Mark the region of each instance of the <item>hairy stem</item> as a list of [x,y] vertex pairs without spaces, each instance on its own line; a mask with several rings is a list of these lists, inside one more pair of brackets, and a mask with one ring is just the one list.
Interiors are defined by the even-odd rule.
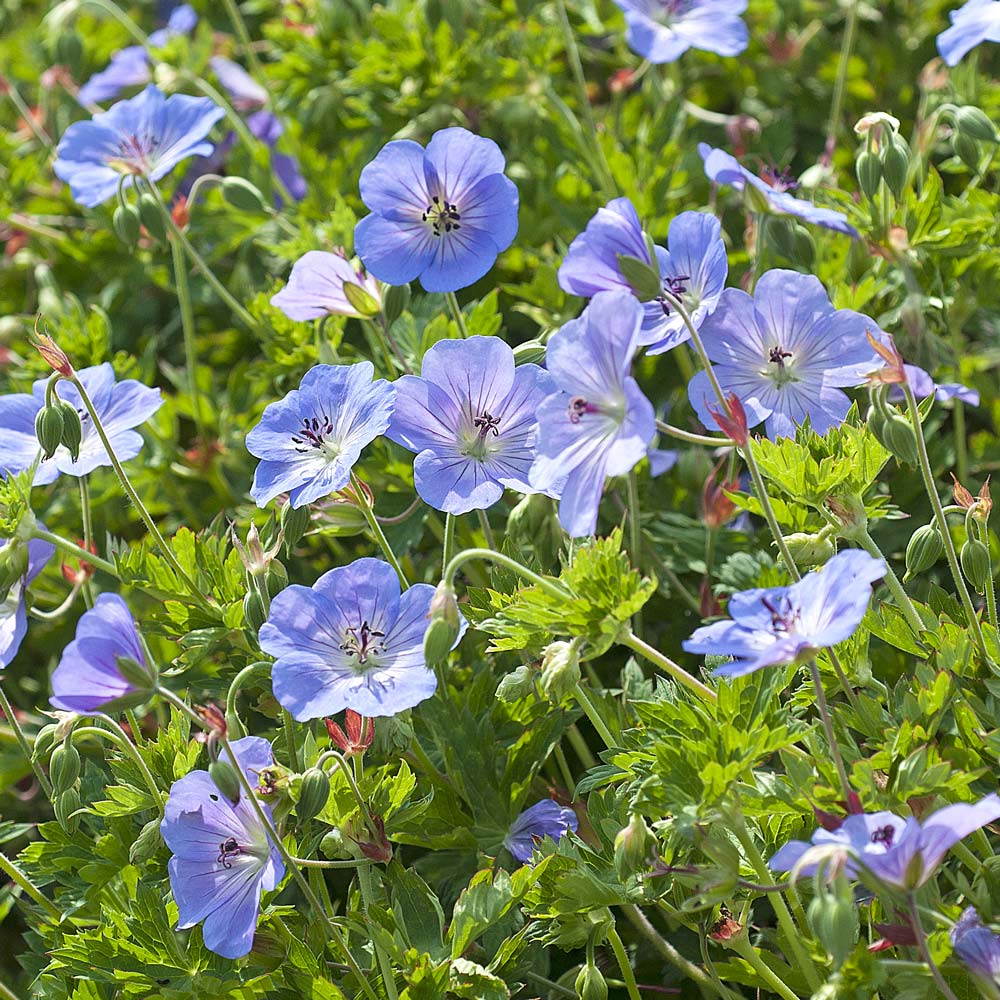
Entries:
[[188,388],[197,440],[204,446],[208,443],[201,417],[201,400],[198,387],[194,319],[183,249],[177,239],[170,240],[175,280],[175,287],[180,309],[187,372]]
[[18,721],[14,709],[1,685],[0,686],[0,708],[10,725],[20,748],[27,760],[35,777],[46,796],[51,800],[52,796],[52,786],[47,776],[39,763],[35,760],[32,747]]
[[718,699],[717,693],[704,684],[658,650],[646,643],[629,630],[624,630],[619,636],[617,641],[636,652],[652,663],[664,670],[671,678],[687,687],[706,701],[714,704]]

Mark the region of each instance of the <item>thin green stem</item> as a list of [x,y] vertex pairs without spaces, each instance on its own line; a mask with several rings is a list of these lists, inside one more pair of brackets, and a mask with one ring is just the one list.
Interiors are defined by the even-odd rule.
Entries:
[[47,776],[39,763],[35,760],[32,747],[19,723],[13,707],[1,685],[0,686],[0,708],[10,725],[20,748],[45,795],[51,800],[52,796],[52,786]]
[[[627,500],[628,508],[627,512],[629,531],[629,554],[633,566],[637,569],[641,569],[643,555],[641,517],[637,476],[634,469],[629,472],[627,479]],[[641,609],[633,615],[633,626],[636,632],[643,632],[643,621]]]
[[610,927],[607,936],[621,972],[625,985],[630,1000],[641,1000],[634,972],[629,961],[625,947],[615,927]]
[[855,36],[859,5],[858,0],[851,0],[844,29],[827,130],[827,137],[824,155],[828,162],[832,160],[846,88],[847,75]]
[[908,382],[904,381],[901,385],[906,399],[916,439],[918,452],[918,462],[924,482],[925,489],[931,502],[951,572],[971,631],[978,649],[985,661],[988,657],[980,622],[964,580],[955,548],[937,490],[923,432],[918,403]]
[[4,77],[4,91],[14,105],[21,118],[41,145],[51,152],[55,145],[52,139],[35,119],[28,107],[21,96],[19,91],[14,83],[9,77]]
[[567,737],[575,752],[585,769],[593,768],[598,763],[577,725],[573,723],[568,728],[566,732]]
[[833,757],[846,801],[850,801],[852,790],[837,739],[834,731],[832,718],[830,713],[818,667],[815,660],[810,660],[809,666],[817,701],[817,705],[826,734],[831,753]]
[[[992,564],[992,559],[990,558],[984,583],[987,609],[989,620],[994,629],[1000,632],[1000,625],[998,625],[998,615]],[[977,530],[980,540],[986,547],[987,552],[989,555],[989,538],[987,524],[977,522]]]
[[908,908],[912,926],[916,939],[918,950],[942,994],[948,1000],[958,1000],[944,978],[940,970],[934,961],[928,946],[915,894],[911,892],[908,896]]
[[[192,597],[205,609],[214,610],[173,554],[148,511],[135,490],[116,455],[94,405],[82,381],[75,374],[69,379],[76,387],[106,451],[123,489],[133,503],[168,563],[181,581],[187,586]],[[94,562],[94,558],[90,555],[89,561]]]
[[113,743],[132,760],[142,775],[153,798],[157,812],[163,817],[164,810],[161,792],[152,774],[135,747],[118,723],[105,714],[97,716],[105,723],[112,728],[111,732],[96,726],[79,726],[73,730],[73,736],[95,736],[108,740]]
[[560,776],[567,791],[572,793],[575,788],[576,784],[569,766],[567,758],[561,744],[557,743],[554,748],[553,752]]
[[241,669],[234,678],[228,689],[226,699],[226,719],[228,728],[241,730],[244,735],[248,732],[239,717],[237,709],[237,697],[245,682],[256,674],[269,674],[271,665],[268,661],[257,661]]
[[306,859],[293,856],[293,860],[297,866],[305,868],[324,869],[342,869],[368,867],[371,863],[366,859],[332,861],[334,860]]
[[45,896],[41,892],[28,878],[13,861],[0,850],[0,869],[33,900],[44,909],[53,920],[58,923],[62,918],[62,913],[56,904]]
[[[0,980],[0,997],[3,1000],[20,1000],[20,998],[4,983]],[[570,996],[574,996],[576,995],[570,992]]]
[[289,759],[290,767],[297,773],[301,772],[302,766],[296,743],[294,729],[294,721],[288,710],[283,708],[281,713],[287,754]]
[[397,574],[401,585],[404,590],[409,587],[409,582],[382,528],[374,514],[373,507],[367,502],[367,497],[357,476],[352,471],[351,480],[357,498],[356,502],[364,517],[371,532],[386,558]]
[[579,682],[574,688],[574,694],[585,714],[608,749],[616,748],[620,745],[620,741],[616,740],[607,726],[584,688]]
[[446,576],[447,572],[447,568],[454,555],[455,541],[456,517],[450,513],[446,513],[444,531],[444,537],[442,549],[442,575]]
[[369,807],[362,794],[352,771],[343,755],[337,751],[329,750],[323,754],[323,758],[335,760],[340,770],[347,781],[357,803],[364,822],[373,838],[379,839],[382,835],[375,823]]
[[178,241],[194,267],[201,273],[224,303],[250,331],[257,331],[258,324],[251,314],[245,309],[225,287],[174,221],[172,215],[155,183],[147,177],[146,181],[157,200],[161,214],[174,240]]
[[[93,534],[92,515],[88,476],[84,475],[78,478],[81,506],[81,512],[84,546],[86,550],[90,551],[93,545]],[[81,587],[87,608],[92,608],[94,604],[93,590],[90,578],[85,578]]]
[[573,595],[556,580],[540,576],[509,556],[491,549],[471,548],[458,553],[444,566],[443,581],[449,588],[454,586],[454,578],[459,568],[466,562],[477,559],[498,563],[509,569],[558,600],[562,601]]
[[592,166],[598,184],[606,198],[610,200],[618,195],[617,187],[609,164],[600,141],[588,93],[586,79],[574,32],[570,23],[564,0],[556,0],[556,9],[564,39],[567,57],[578,94],[578,98],[592,148],[593,159]]
[[657,419],[656,426],[660,432],[685,442],[713,447],[735,447],[736,443],[731,438],[703,435],[688,431]]
[[964,483],[968,478],[968,448],[966,436],[965,410],[963,400],[955,399],[953,403],[953,424],[956,455],[956,472],[958,480]]
[[175,281],[175,287],[180,309],[190,401],[197,440],[203,445],[207,444],[207,438],[201,416],[201,399],[198,387],[194,318],[183,248],[176,238],[170,241]]
[[369,319],[362,319],[361,323],[364,328],[383,354],[386,366],[386,374],[392,378],[396,375],[396,362],[384,331],[380,325]]
[[747,290],[752,293],[762,269],[766,233],[768,218],[766,213],[759,212],[754,214],[754,242],[752,266],[749,285]]
[[[391,963],[380,943],[376,934],[372,933],[371,940],[386,991],[389,1000],[398,1000],[398,995]],[[374,902],[374,898],[371,882],[371,864],[358,866],[358,879],[365,916],[369,923],[373,923],[369,912]]]
[[676,681],[687,687],[706,701],[714,704],[718,699],[717,693],[687,672],[680,666],[656,649],[639,638],[631,630],[624,630],[616,640],[621,644],[629,648],[660,668]]
[[444,293],[450,309],[453,318],[458,328],[461,339],[467,339],[469,335],[464,316],[454,292],[450,291]]
[[229,19],[240,42],[241,48],[250,65],[252,75],[257,78],[260,83],[263,79],[262,67],[254,49],[245,23],[235,0],[223,0]]
[[487,543],[491,549],[496,549],[496,541],[491,525],[490,527],[488,516],[485,510],[481,509],[477,509],[477,515],[480,526]]
[[116,567],[111,563],[97,556],[72,542],[36,525],[32,532],[32,537],[46,541],[65,552],[89,563],[99,569],[118,579],[118,573]]
[[915,635],[919,636],[925,627],[915,607],[907,594],[900,580],[866,528],[860,530],[855,537],[863,549],[871,555],[882,560],[886,567],[885,581],[903,614]]
[[786,1000],[800,1000],[797,996],[784,981],[773,972],[769,966],[765,964],[756,951],[750,944],[745,935],[741,934],[729,941],[729,946],[752,967],[759,977],[779,995]]

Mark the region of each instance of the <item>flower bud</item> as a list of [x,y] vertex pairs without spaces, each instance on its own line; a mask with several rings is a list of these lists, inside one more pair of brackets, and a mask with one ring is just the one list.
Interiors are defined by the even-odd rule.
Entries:
[[49,764],[49,773],[54,792],[58,794],[64,793],[72,787],[79,777],[81,768],[81,761],[79,752],[71,742],[67,740],[55,748],[52,753]]
[[609,993],[608,985],[603,975],[596,965],[587,963],[582,967],[575,982],[575,989],[580,1000],[607,1000]]
[[81,418],[76,408],[67,402],[59,401],[58,407],[62,417],[62,427],[61,442],[68,450],[74,462],[78,459],[82,437],[82,425]]
[[226,760],[219,759],[210,764],[208,770],[210,776],[217,789],[231,802],[235,804],[239,802],[241,794],[241,784],[237,774],[231,763]]
[[905,142],[898,135],[894,135],[886,144],[882,152],[881,163],[883,177],[896,200],[900,200],[907,184],[909,165],[909,152]]
[[247,180],[240,177],[227,177],[222,183],[221,188],[224,199],[236,209],[251,213],[266,213],[267,209],[263,196],[259,189]]
[[995,126],[991,120],[980,108],[973,106],[964,106],[957,109],[954,116],[955,125],[958,131],[974,140],[996,143],[1000,141],[1000,137]]
[[927,570],[937,562],[944,553],[944,543],[940,532],[936,526],[928,524],[918,528],[911,537],[906,548],[905,557],[906,572],[904,578],[904,582],[908,582],[912,577]]
[[424,656],[427,666],[431,667],[444,661],[451,650],[458,635],[458,627],[453,627],[442,618],[433,618],[424,636]]
[[155,196],[148,192],[144,192],[138,197],[137,205],[139,219],[149,235],[158,242],[164,242],[166,235],[166,228],[161,209],[161,204]]
[[383,293],[383,312],[387,326],[391,326],[409,306],[411,295],[411,290],[409,284],[388,287]]
[[26,545],[18,539],[12,539],[0,551],[0,599],[5,599],[10,589],[21,582],[27,573],[29,562],[29,553]]
[[853,950],[858,936],[858,909],[846,879],[841,873],[833,883],[833,891],[822,888],[809,904],[807,918],[810,928],[831,957],[835,967],[839,967]]
[[373,718],[366,719],[354,710],[348,708],[345,713],[345,727],[343,728],[332,719],[324,719],[327,731],[332,741],[346,757],[364,754],[371,744],[375,733],[375,723]]
[[329,859],[348,859],[356,856],[356,852],[352,849],[352,845],[340,829],[335,827],[325,834],[320,842],[319,849],[323,856]]
[[532,693],[535,689],[534,672],[526,665],[522,665],[503,677],[496,688],[495,697],[502,702],[515,702]]
[[46,405],[38,413],[35,419],[35,432],[45,460],[51,458],[59,447],[62,439],[63,417],[60,407],[56,405]]
[[873,200],[879,187],[882,177],[882,164],[877,154],[865,149],[859,154],[856,165],[856,172],[860,188],[863,193],[869,200]]
[[990,558],[989,551],[986,545],[977,539],[970,538],[963,544],[960,554],[960,560],[963,573],[979,594],[984,593],[986,582],[990,573]]
[[267,615],[261,595],[255,590],[251,590],[246,595],[243,603],[244,617],[248,626],[257,632],[267,619]]
[[624,254],[617,254],[617,261],[620,272],[638,299],[642,302],[651,301],[661,296],[663,291],[662,281],[659,271],[647,262],[637,257]]
[[342,286],[343,293],[348,302],[358,315],[363,318],[373,318],[381,312],[381,304],[373,297],[369,291],[360,285],[346,280]]
[[954,152],[971,171],[977,172],[981,156],[981,152],[978,142],[966,133],[959,132],[954,136],[952,143]]
[[289,580],[287,570],[282,562],[272,558],[270,561],[264,576],[264,584],[269,598],[273,598],[288,585]]
[[315,519],[322,533],[338,537],[350,537],[358,535],[368,528],[368,523],[361,509],[355,500],[341,496],[331,498],[317,505],[318,512]]
[[79,825],[79,817],[74,815],[81,805],[80,797],[76,788],[72,787],[61,793],[54,796],[53,809],[57,820],[62,828],[69,833],[74,833]]
[[884,443],[899,461],[912,466],[917,465],[919,460],[918,446],[916,436],[913,428],[909,421],[899,413],[893,413],[886,421],[884,432],[886,439]]
[[543,653],[540,681],[543,692],[550,702],[557,704],[574,689],[581,677],[579,661],[578,644],[574,641],[556,641],[549,644]]
[[311,767],[303,774],[300,785],[299,796],[296,806],[296,814],[301,823],[305,823],[319,814],[326,805],[330,791],[330,781],[328,776],[321,768]]
[[886,418],[882,411],[877,407],[873,405],[868,408],[865,420],[867,428],[884,447],[889,448],[888,441],[885,431]]
[[818,566],[824,564],[835,555],[836,549],[831,539],[822,533],[811,533],[797,532],[785,536],[785,542],[794,561],[801,565]]
[[156,853],[164,842],[160,830],[160,824],[161,820],[157,817],[147,822],[143,827],[138,837],[129,850],[129,863],[135,865],[140,864],[151,859]]
[[52,748],[55,738],[57,727],[55,724],[48,724],[40,729],[33,742],[33,749],[32,758],[36,760],[44,758]]
[[286,555],[290,553],[306,533],[310,525],[311,513],[308,504],[296,509],[289,503],[281,507],[280,524],[284,539]]
[[138,210],[130,204],[117,206],[113,214],[112,221],[113,231],[119,240],[127,247],[134,247],[139,240],[141,224]]
[[658,844],[655,836],[641,815],[633,813],[627,826],[619,831],[614,842],[614,862],[619,878],[623,881],[631,876],[643,873],[650,867],[652,859],[656,856]]

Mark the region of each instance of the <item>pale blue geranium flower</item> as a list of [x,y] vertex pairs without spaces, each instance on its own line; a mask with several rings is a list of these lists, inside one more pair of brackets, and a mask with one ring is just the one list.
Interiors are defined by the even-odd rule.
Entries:
[[354,233],[355,250],[370,272],[380,280],[397,286],[419,278],[427,292],[455,291],[480,279],[493,265],[498,255],[510,245],[517,231],[518,193],[514,184],[504,175],[505,159],[497,143],[458,127],[437,131],[425,149],[412,140],[393,140],[361,171],[360,196],[372,213],[358,223]]
[[[955,399],[972,406],[980,406],[980,394],[977,390],[960,383],[936,383],[927,371],[917,366],[905,364],[904,368],[908,382],[916,398],[921,399],[933,394],[940,403]],[[903,390],[897,385],[891,385],[888,397],[890,401],[897,402],[906,399]]]
[[844,214],[835,210],[823,208],[789,193],[796,185],[783,175],[772,171],[766,181],[744,167],[730,154],[720,149],[715,149],[704,143],[700,143],[697,149],[703,160],[706,175],[714,182],[731,186],[741,192],[748,183],[764,196],[768,205],[775,213],[793,216],[813,224],[857,238],[861,235],[848,221]]
[[377,306],[382,303],[378,281],[353,267],[343,254],[320,251],[309,251],[295,262],[286,285],[269,301],[291,319],[301,321],[313,320],[332,314],[356,317],[361,316],[344,292],[345,285],[354,285],[369,295]]
[[537,454],[528,477],[535,490],[561,489],[558,520],[573,537],[592,534],[596,528],[599,505],[606,477],[626,475],[644,457],[656,431],[654,408],[629,372],[638,345],[643,315],[642,305],[629,292],[599,292],[581,316],[564,325],[548,342],[545,361],[557,388],[538,408]]
[[974,907],[967,907],[949,933],[954,952],[970,971],[980,982],[988,997],[995,998],[1000,995],[1000,937],[984,925],[979,915]]
[[[27,632],[27,615],[25,601],[25,590],[42,570],[55,551],[54,546],[44,540],[32,539],[26,543],[27,559],[23,574],[15,580],[0,601],[0,669],[9,665],[14,659]],[[0,559],[24,558],[24,552],[16,553],[10,546],[23,548],[25,542],[0,539]]]
[[[251,949],[258,919],[262,892],[275,889],[285,874],[283,862],[266,829],[244,792],[234,804],[221,793],[206,770],[196,770],[172,784],[160,828],[164,840],[173,855],[167,865],[171,890],[178,908],[178,930],[203,922],[203,937],[206,948],[228,959],[244,957]],[[245,772],[252,788],[258,784],[259,773],[275,765],[272,750],[266,739],[249,736],[231,743],[239,767]],[[261,807],[270,819],[270,808],[262,802]]]
[[[631,290],[621,270],[617,255],[636,257],[659,272],[664,290],[681,300],[697,329],[714,309],[723,290],[728,272],[728,263],[719,222],[714,216],[698,212],[683,212],[672,220],[669,227],[667,249],[655,245],[655,264],[638,216],[630,200],[624,197],[612,200],[592,218],[584,231],[573,240],[558,273],[560,286],[569,293],[589,298],[604,290]],[[649,345],[649,354],[662,353],[689,339],[688,327],[662,296],[645,304],[639,344]]]
[[697,629],[682,645],[690,653],[732,656],[734,660],[717,668],[713,673],[724,676],[741,676],[765,667],[810,660],[820,650],[844,641],[853,634],[867,611],[872,592],[871,585],[886,574],[885,562],[857,549],[848,549],[837,554],[818,571],[811,572],[790,586],[748,590],[736,593],[729,599],[728,610],[731,620],[719,621]]
[[[812,428],[820,435],[843,422],[851,403],[841,387],[862,385],[867,374],[880,364],[865,334],[879,335],[877,324],[865,315],[849,310],[835,310],[822,284],[814,276],[786,270],[771,270],[760,277],[752,298],[740,289],[726,288],[715,311],[706,321],[700,332],[716,376],[725,394],[734,393],[745,409],[749,428],[764,421],[769,439],[795,435],[795,428],[809,418]],[[689,399],[706,427],[715,428],[711,410],[719,405],[706,372],[696,374],[688,386]]]
[[615,0],[616,5],[624,12],[627,26],[627,43],[632,50],[654,64],[673,62],[690,48],[705,50],[724,56],[734,56],[746,49],[749,39],[747,27],[740,17],[747,7],[747,0]]
[[1000,0],[969,0],[963,6],[949,13],[951,25],[937,36],[937,49],[947,65],[954,66],[973,48],[985,41],[1000,42]]
[[[161,391],[131,379],[116,382],[111,363],[103,364],[76,372],[91,399],[118,459],[123,462],[138,455],[143,445],[143,438],[134,428],[145,422],[162,404]],[[44,405],[48,378],[34,382],[32,393],[0,396],[0,469],[5,473],[22,472],[33,464],[40,451],[35,432],[35,418]],[[87,475],[96,468],[111,465],[111,461],[75,386],[67,381],[59,381],[57,392],[59,397],[77,410],[81,420],[82,438],[77,460],[63,444],[47,459],[40,460],[33,485],[44,485],[52,482],[62,473],[78,477]]]
[[[847,861],[847,871],[853,878],[866,873],[879,882],[902,890],[913,890],[925,884],[935,872],[952,846],[983,826],[1000,818],[1000,797],[991,793],[978,802],[953,804],[939,809],[921,822],[912,817],[904,820],[890,812],[850,815],[836,831],[817,830],[809,843],[793,840],[780,849],[768,864],[772,870],[783,872],[793,869],[811,848],[826,844],[842,848]],[[817,865],[807,857],[798,871],[807,877],[816,871]]]
[[365,557],[326,572],[311,588],[292,584],[272,599],[268,619],[259,630],[260,648],[277,659],[272,669],[273,692],[277,700],[299,721],[331,716],[347,708],[367,717],[392,716],[430,697],[437,687],[436,674],[426,666],[423,642],[429,624],[428,615],[435,588],[426,584],[414,584],[401,593],[398,575],[387,562]]
[[118,658],[127,658],[142,666],[146,665],[145,653],[133,618],[124,600],[118,594],[104,593],[98,596],[93,608],[85,612],[78,621],[75,639],[64,650],[59,663],[51,678],[52,692],[50,703],[57,709],[85,714],[99,711],[109,702],[133,693],[136,689],[122,674]]
[[130,187],[138,175],[156,181],[168,173],[179,163],[192,156],[207,156],[213,148],[206,138],[212,127],[225,113],[209,99],[177,94],[167,97],[155,86],[151,84],[135,97],[118,102],[107,111],[95,114],[91,120],[76,122],[68,128],[58,146],[54,170],[58,177],[70,184],[73,197],[85,207],[94,207],[114,196],[123,177]]
[[374,367],[369,361],[349,365],[316,365],[306,374],[299,387],[266,408],[258,425],[246,437],[247,450],[261,460],[255,473],[251,495],[259,506],[264,506],[281,493],[288,491],[292,507],[301,507],[348,486],[352,469],[364,447],[388,429],[395,391],[391,384],[381,379],[373,381]]
[[555,387],[549,374],[532,363],[515,367],[513,350],[499,338],[476,336],[462,341],[439,341],[424,354],[420,376],[405,376],[396,381],[396,404],[387,437],[418,453],[414,461],[414,483],[421,498],[436,509],[456,514],[490,507],[500,499],[506,487],[525,493],[538,492],[529,484],[529,473],[535,454],[533,444],[536,408]]
[[503,842],[505,847],[517,861],[524,863],[530,860],[538,842],[547,837],[557,842],[570,831],[576,832],[578,828],[578,818],[571,808],[563,807],[551,799],[543,799],[525,810],[514,820]]

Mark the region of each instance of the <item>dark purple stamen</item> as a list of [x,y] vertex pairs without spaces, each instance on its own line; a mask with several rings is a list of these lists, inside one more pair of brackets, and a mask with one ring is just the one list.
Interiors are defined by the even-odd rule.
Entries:
[[784,368],[784,359],[792,357],[792,352],[785,351],[780,346],[769,349],[769,362],[777,364],[779,367]]
[[431,222],[433,234],[437,236],[460,229],[459,221],[461,216],[456,205],[442,200],[437,194],[432,197],[432,202],[422,214],[422,221]]
[[360,627],[349,626],[346,630],[345,640],[339,648],[349,655],[357,656],[359,663],[366,663],[369,653],[384,651],[385,643],[378,643],[373,640],[386,636],[384,632],[370,628],[369,623],[365,620]]
[[871,835],[871,842],[884,844],[887,847],[891,847],[894,840],[895,830],[890,824],[873,831]]
[[483,440],[491,430],[494,436],[499,437],[499,418],[495,418],[489,412],[485,411],[473,421],[474,425],[479,431],[479,439]]
[[[686,284],[691,278],[687,275],[677,275],[663,278],[662,282],[664,290],[677,299],[681,298],[687,291]],[[658,300],[665,316],[670,314],[670,306],[665,297],[660,297]]]
[[578,397],[571,398],[567,411],[570,422],[575,424],[580,422],[584,414],[599,412],[599,408],[582,397]]
[[322,420],[316,417],[302,417],[302,428],[291,439],[296,446],[295,450],[300,453],[307,453],[311,449],[321,448],[325,442],[325,436],[331,434],[335,428],[329,416],[323,415]]
[[231,837],[220,843],[220,852],[217,858],[217,862],[222,864],[225,869],[232,869],[232,864],[231,859],[237,856],[241,853],[241,849],[235,838]]

